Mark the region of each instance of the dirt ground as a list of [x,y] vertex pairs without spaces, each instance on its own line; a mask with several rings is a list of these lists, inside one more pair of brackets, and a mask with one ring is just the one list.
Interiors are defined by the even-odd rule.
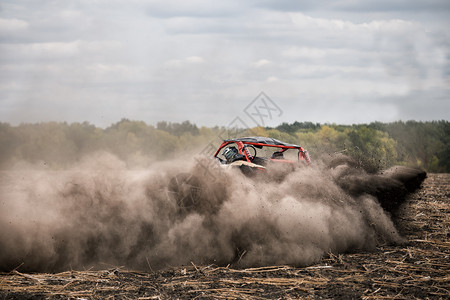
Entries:
[[357,299],[450,299],[450,248],[449,235],[450,213],[450,174],[428,174],[422,189],[410,196],[407,202],[400,209],[396,222],[402,234],[407,238],[408,242],[402,245],[386,245],[378,247],[374,252],[353,253],[336,255],[329,254],[316,264],[308,267],[280,266],[272,266],[260,268],[236,269],[231,266],[225,267],[192,265],[172,268],[156,272],[144,272],[128,270],[120,267],[102,271],[69,271],[55,274],[43,273],[22,273],[15,270],[8,273],[0,273],[0,299],[170,299],[179,298],[184,299],[199,298],[250,299],[270,298]]

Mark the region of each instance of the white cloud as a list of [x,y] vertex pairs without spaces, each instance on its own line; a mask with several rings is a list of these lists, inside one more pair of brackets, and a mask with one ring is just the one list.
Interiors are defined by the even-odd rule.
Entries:
[[4,43],[0,44],[0,50],[7,58],[15,60],[26,61],[32,60],[38,62],[42,59],[47,59],[54,60],[63,58],[66,59],[79,55],[83,55],[104,54],[121,48],[121,43],[116,41],[89,41],[75,40],[77,41],[65,42],[55,42],[33,43]]
[[254,64],[254,66],[258,68],[266,66],[271,64],[272,62],[269,60],[265,59],[261,59],[257,61]]
[[359,23],[338,19],[333,19],[317,18],[306,15],[302,13],[289,13],[290,19],[295,27],[303,31],[310,30],[314,32],[324,32],[336,34],[340,36],[344,35],[357,34],[361,35],[368,34],[372,35],[375,34],[385,34],[389,36],[397,36],[400,34],[412,34],[421,29],[420,24],[411,21],[407,21],[399,19],[377,20],[373,20],[366,22]]
[[8,33],[13,32],[20,31],[28,29],[29,25],[28,22],[14,18],[8,19],[0,18],[0,34]]
[[279,79],[278,78],[274,76],[271,76],[267,78],[266,81],[270,83],[273,82],[277,82]]
[[[160,120],[179,121],[186,119],[205,125],[223,125],[242,112],[242,103],[250,102],[261,90],[285,103],[291,103],[290,110],[302,110],[304,104],[296,102],[299,97],[308,103],[320,122],[320,110],[330,110],[335,122],[348,122],[356,114],[368,119],[401,118],[401,102],[416,95],[435,97],[449,94],[450,36],[442,20],[426,19],[412,10],[384,10],[392,5],[385,0],[380,6],[384,9],[373,11],[368,8],[379,4],[373,1],[365,5],[351,1],[329,2],[306,1],[300,5],[290,1],[254,3],[197,0],[193,2],[132,0],[96,1],[78,0],[73,3],[43,1],[38,4],[18,0],[4,3],[0,15],[0,120],[17,123],[23,121],[22,110],[17,113],[7,113],[5,107],[18,107],[32,98],[42,109],[62,100],[66,105],[88,107],[111,114],[104,119],[112,122],[123,117],[121,108],[126,106],[128,117],[152,122]],[[72,108],[73,115],[66,118],[84,121],[85,115]],[[423,109],[416,100],[408,110],[410,115]],[[339,108],[344,107],[355,107],[354,111],[347,113]],[[445,109],[435,112],[436,118],[441,118]],[[372,109],[373,115],[362,112],[364,107]],[[219,111],[217,103],[230,103]],[[97,122],[94,112],[88,121]],[[396,111],[381,113],[383,109]]]
[[89,79],[98,82],[110,82],[108,83],[116,82],[121,83],[139,80],[141,80],[146,77],[146,71],[143,67],[132,66],[121,64],[102,64],[99,63],[95,64],[87,65],[83,73],[89,74]]
[[205,61],[205,59],[199,56],[191,56],[181,59],[172,59],[165,62],[164,65],[165,67],[174,68],[179,68],[184,67],[189,65],[200,64],[204,63]]
[[205,62],[205,61],[202,57],[196,56],[190,56],[185,59],[185,61],[189,63],[196,64]]
[[239,14],[244,10],[244,3],[240,1],[232,1],[234,0],[224,1],[198,0],[185,1],[173,0],[167,0],[163,1],[142,1],[143,6],[145,7],[148,14],[155,17],[168,18],[181,16],[204,17],[222,17]]
[[282,52],[282,55],[293,58],[322,58],[326,55],[327,51],[327,49],[316,48],[308,47],[302,47],[292,46]]

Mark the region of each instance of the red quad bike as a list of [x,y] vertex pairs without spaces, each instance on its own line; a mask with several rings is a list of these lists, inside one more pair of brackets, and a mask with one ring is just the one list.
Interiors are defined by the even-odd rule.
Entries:
[[[245,137],[240,138],[224,140],[215,153],[213,157],[218,163],[220,167],[227,168],[238,168],[247,176],[251,177],[269,172],[271,168],[284,167],[291,169],[300,164],[308,165],[311,161],[308,152],[303,148],[297,145],[283,142],[276,139],[265,137]],[[216,213],[221,205],[224,189],[221,190],[219,181],[214,189],[209,189],[205,186],[205,182],[201,182],[198,177],[190,173],[180,173],[171,179],[168,188],[169,194],[172,200],[176,202],[180,214],[184,215],[190,212],[196,212],[202,214]]]

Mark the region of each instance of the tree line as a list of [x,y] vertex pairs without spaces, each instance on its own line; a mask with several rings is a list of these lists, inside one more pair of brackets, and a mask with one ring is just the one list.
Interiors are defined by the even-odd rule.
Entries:
[[385,123],[375,122],[368,124],[344,125],[304,122],[284,123],[276,127],[257,127],[245,130],[229,130],[223,127],[199,127],[188,121],[180,123],[158,122],[155,127],[142,121],[122,120],[104,129],[86,122],[82,123],[50,122],[12,126],[7,123],[0,123],[0,169],[8,168],[20,162],[41,163],[53,169],[62,169],[80,161],[84,156],[100,151],[111,152],[131,166],[144,166],[161,159],[170,159],[188,154],[205,153],[205,149],[219,147],[220,139],[246,135],[256,135],[276,138],[283,141],[300,145],[309,151],[312,159],[318,159],[323,155],[342,153],[352,157],[369,171],[375,171],[397,164],[419,167],[429,172],[450,172],[450,126],[448,121],[419,122],[415,121]]

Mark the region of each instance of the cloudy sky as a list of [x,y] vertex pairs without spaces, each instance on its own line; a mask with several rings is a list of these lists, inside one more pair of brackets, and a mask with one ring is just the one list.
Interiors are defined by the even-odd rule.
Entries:
[[277,125],[282,122],[305,121],[350,124],[377,121],[450,119],[450,0],[369,0],[313,1],[264,0],[234,1],[195,0],[191,1],[97,0],[48,1],[44,0],[0,0],[0,122],[18,123],[47,121],[88,122],[105,127],[124,118],[146,121],[150,125],[162,120],[177,122],[189,120],[199,125],[227,125],[237,117],[252,126],[249,109],[261,107],[258,96],[262,92],[269,97],[266,102],[277,109],[263,125]]

